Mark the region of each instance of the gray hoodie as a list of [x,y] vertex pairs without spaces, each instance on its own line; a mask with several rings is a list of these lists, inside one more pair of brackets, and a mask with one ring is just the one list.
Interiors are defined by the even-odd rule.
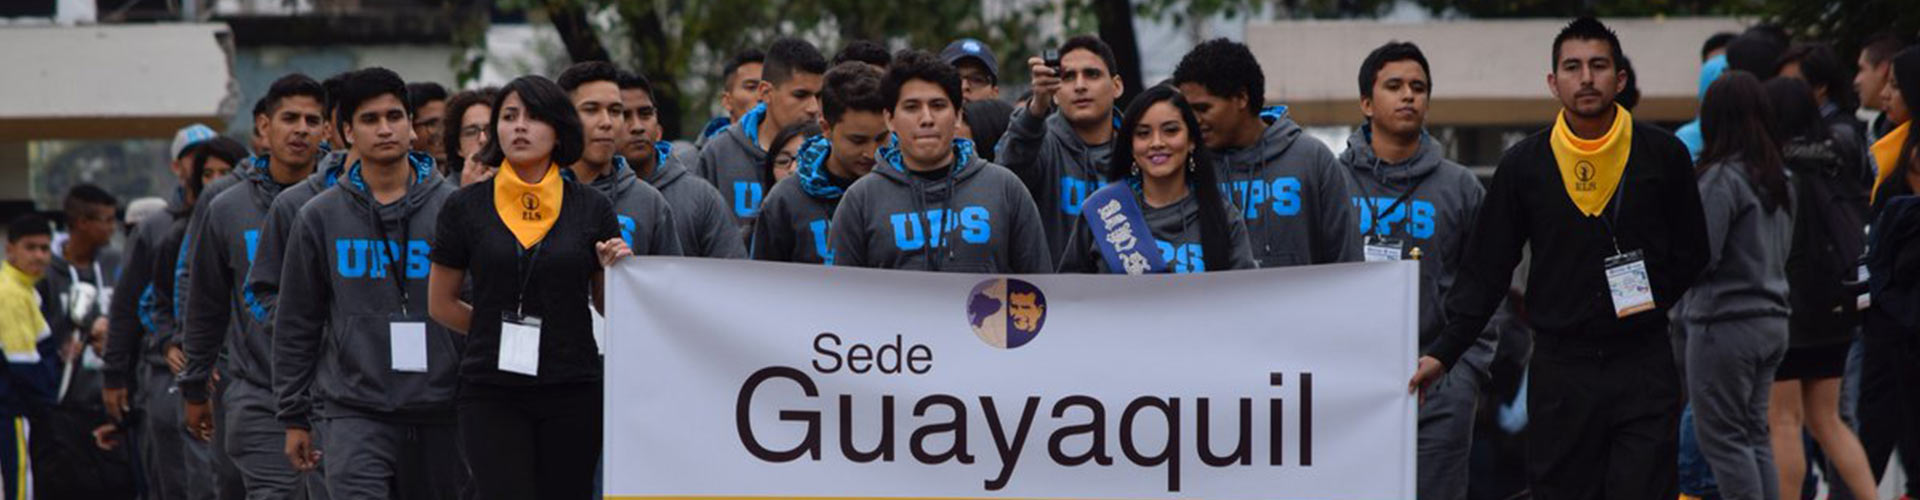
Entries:
[[[433,171],[431,159],[417,152],[408,159],[415,179],[401,199],[383,206],[375,201],[361,180],[357,163],[331,188],[315,197],[301,209],[289,234],[281,276],[283,298],[274,317],[273,383],[279,402],[279,420],[291,427],[307,427],[314,405],[308,398],[321,399],[321,418],[352,415],[388,418],[419,419],[450,419],[457,376],[458,349],[450,331],[427,319],[428,249],[442,205],[455,189]],[[393,371],[390,326],[396,320],[424,323],[426,373]]]
[[[1065,117],[1057,111],[1044,118],[1034,117],[1022,106],[1013,111],[1010,125],[997,146],[996,159],[1019,177],[1034,196],[1035,204],[1040,212],[1050,256],[1058,257],[1067,247],[1067,241],[1073,225],[1080,217],[1080,205],[1090,195],[1108,182],[1103,174],[1111,154],[1111,144],[1087,145],[1079,137]],[[1116,113],[1114,127],[1119,128],[1119,118]]]
[[262,222],[258,245],[254,253],[256,258],[246,275],[246,287],[242,295],[249,313],[260,329],[261,336],[270,340],[273,336],[273,317],[281,284],[280,275],[288,237],[300,209],[316,196],[335,185],[346,170],[344,150],[337,150],[328,154],[318,162],[315,172],[306,179],[284,189],[272,201],[266,219]]
[[745,231],[751,224],[765,193],[765,187],[770,180],[762,168],[769,154],[758,143],[759,127],[767,112],[764,102],[743,116],[739,123],[729,126],[701,149],[697,169],[699,176],[718,189],[737,225],[736,236],[744,241],[747,235]]
[[1792,219],[1790,210],[1783,206],[1770,211],[1765,208],[1744,165],[1736,160],[1713,165],[1699,175],[1697,182],[1704,210],[1710,254],[1703,276],[1687,291],[1682,301],[1684,319],[1692,323],[1760,317],[1779,317],[1783,323],[1789,315],[1786,258],[1791,237]]
[[164,252],[162,247],[174,226],[180,207],[171,203],[169,208],[140,221],[129,239],[129,250],[114,288],[114,299],[109,306],[109,327],[107,348],[103,356],[106,365],[103,371],[105,388],[128,388],[137,377],[145,373],[141,368],[166,367],[163,348],[168,341],[153,313],[154,300],[155,262]]
[[191,401],[204,401],[207,397],[207,381],[224,343],[227,347],[222,373],[261,387],[271,385],[270,345],[243,299],[247,274],[256,256],[261,227],[274,199],[285,187],[273,180],[266,165],[257,163],[251,172],[237,176],[239,182],[209,200],[206,206],[195,214],[196,227],[189,227],[195,243],[189,259],[194,278],[188,285],[186,316],[183,320],[182,342],[188,363],[178,378],[183,397]]
[[[108,349],[104,356],[106,361],[105,386],[112,388],[126,387],[134,366],[130,360],[136,355],[154,367],[167,367],[165,352],[168,345],[179,342],[176,311],[185,311],[184,302],[168,311],[158,311],[152,307],[161,296],[180,297],[186,290],[189,275],[183,251],[192,248],[190,233],[173,242],[171,232],[181,216],[187,218],[183,232],[193,229],[201,211],[191,211],[182,206],[184,195],[183,188],[175,193],[166,212],[141,223],[132,236],[126,266],[115,286],[115,301],[110,312]],[[202,189],[201,204],[237,182],[237,178],[251,172],[251,162],[241,162],[230,175],[219,178]],[[155,274],[171,268],[171,276],[165,282],[173,284],[169,290],[156,290],[153,285],[161,280]],[[156,266],[155,260],[165,255],[177,257],[170,265]],[[159,248],[166,245],[177,245],[177,248]]]
[[1286,107],[1273,107],[1263,111],[1260,116],[1269,124],[1253,147],[1213,152],[1222,188],[1234,205],[1241,208],[1249,229],[1255,260],[1262,268],[1358,261],[1363,259],[1361,240],[1356,230],[1358,220],[1351,204],[1349,183],[1329,148],[1310,137],[1286,115]]
[[728,208],[728,202],[713,185],[690,175],[681,158],[673,154],[669,143],[662,142],[655,144],[659,155],[655,168],[646,176],[645,181],[663,194],[672,211],[674,227],[680,249],[685,256],[736,259],[747,259],[746,247],[740,236],[740,227]]
[[[1149,207],[1140,191],[1136,189],[1133,195],[1150,229],[1156,245],[1170,272],[1178,274],[1207,272],[1203,251],[1199,205],[1197,197],[1190,195],[1173,204],[1162,207]],[[1059,271],[1063,273],[1110,273],[1106,259],[1094,243],[1094,236],[1084,217],[1075,219],[1067,251],[1063,253]],[[1244,220],[1230,215],[1237,213],[1237,209],[1223,200],[1229,223],[1229,235],[1232,246],[1230,258],[1232,270],[1255,268]]]
[[[1370,142],[1370,126],[1364,123],[1349,136],[1346,150],[1339,156],[1352,184],[1352,204],[1358,219],[1359,239],[1368,235],[1402,242],[1402,258],[1412,258],[1412,249],[1420,249],[1419,339],[1423,348],[1436,339],[1443,324],[1445,296],[1452,286],[1467,243],[1467,234],[1487,192],[1469,169],[1441,157],[1442,145],[1423,133],[1420,146],[1413,157],[1399,163],[1386,163],[1376,157]],[[1396,206],[1410,188],[1415,193]]]
[[754,260],[834,265],[834,254],[828,244],[829,226],[841,198],[856,179],[843,179],[833,175],[825,164],[831,153],[831,142],[821,135],[806,139],[798,154],[794,175],[778,182],[767,197],[755,226],[751,247]]
[[[657,255],[682,256],[681,246],[674,230],[674,216],[668,201],[661,192],[650,185],[640,181],[625,159],[614,155],[610,174],[597,177],[588,185],[603,194],[612,202],[621,231],[622,238],[630,248],[634,255]],[[561,169],[562,173],[570,179],[573,175],[571,169]]]
[[884,147],[879,152],[885,163],[847,189],[831,223],[829,241],[837,265],[842,266],[972,273],[1052,273],[1052,258],[1043,238],[1040,214],[1020,179],[1005,168],[974,156],[971,141],[956,138],[954,161],[938,178],[907,171],[896,148]]

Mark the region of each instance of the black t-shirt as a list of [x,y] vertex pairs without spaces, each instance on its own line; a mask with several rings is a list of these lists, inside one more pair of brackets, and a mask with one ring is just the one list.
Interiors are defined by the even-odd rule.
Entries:
[[[454,193],[440,213],[429,259],[435,264],[465,270],[472,288],[473,314],[460,364],[462,381],[494,385],[524,386],[599,381],[602,375],[602,366],[591,330],[591,280],[601,269],[595,248],[596,242],[620,237],[619,226],[610,201],[595,189],[566,180],[560,214],[552,227],[534,249],[524,249],[495,211],[493,182],[474,183]],[[497,370],[502,311],[515,311],[523,281],[526,287],[522,314],[541,318],[538,378]]]

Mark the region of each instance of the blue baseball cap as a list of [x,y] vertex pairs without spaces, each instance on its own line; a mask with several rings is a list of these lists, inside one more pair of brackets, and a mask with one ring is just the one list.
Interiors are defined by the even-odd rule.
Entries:
[[951,43],[942,50],[939,56],[942,61],[950,65],[955,65],[961,60],[970,58],[978,60],[985,68],[989,74],[997,82],[998,76],[997,59],[991,50],[984,42],[970,38],[964,38]]

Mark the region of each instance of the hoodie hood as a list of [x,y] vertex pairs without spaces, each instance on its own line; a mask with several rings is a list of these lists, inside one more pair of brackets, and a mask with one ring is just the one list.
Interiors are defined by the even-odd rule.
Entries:
[[[617,199],[637,185],[640,181],[636,173],[624,157],[616,155],[611,158],[611,165],[608,172],[604,175],[600,175],[587,185],[604,194],[610,199]],[[562,178],[568,181],[579,182],[577,176],[571,168],[561,168]],[[656,171],[660,169],[656,165]]]
[[1700,70],[1698,84],[1698,97],[1704,98],[1710,85],[1720,77],[1728,67],[1726,56],[1722,54],[1713,57],[1704,62]]
[[662,157],[647,177],[645,181],[664,192],[670,186],[686,177],[689,171],[678,159],[670,155]]
[[[799,178],[799,185],[803,192],[812,197],[821,199],[836,200],[840,198],[851,184],[851,180],[843,180],[835,182],[837,178],[831,174],[824,162],[831,156],[831,142],[823,136],[813,136],[805,139],[798,155],[795,176]],[[977,153],[969,142],[963,157],[972,157]],[[956,140],[956,148],[960,144]]]
[[[1047,130],[1068,153],[1075,156],[1085,156],[1091,151],[1099,158],[1094,158],[1098,163],[1100,169],[1106,165],[1106,154],[1110,149],[1113,143],[1111,139],[1105,144],[1089,146],[1082,141],[1071,124],[1061,112],[1053,112],[1046,119]],[[1122,125],[1123,117],[1120,110],[1116,108],[1112,113],[1112,123],[1116,137]]]
[[347,155],[344,150],[336,150],[328,153],[318,162],[314,173],[303,182],[312,188],[313,192],[317,193],[333,186],[347,170],[346,159]]
[[[681,248],[672,234],[671,210],[663,194],[656,188],[641,181],[625,157],[615,155],[607,172],[586,185],[606,196],[613,204],[616,217],[621,227],[621,235],[635,255],[681,255]],[[579,182],[571,168],[561,168],[562,178],[568,182]],[[655,172],[661,171],[660,165],[656,165]]]
[[700,137],[704,139],[709,138],[725,130],[731,121],[729,117],[723,116],[712,118],[703,128]]
[[[949,174],[955,183],[963,182],[979,171],[977,164],[984,161],[976,157],[973,141],[956,137],[953,141],[954,158],[951,164],[952,170]],[[881,147],[877,153],[888,168],[876,168],[875,172],[897,183],[909,184],[911,174],[905,165],[902,154],[897,147]],[[926,194],[934,194],[936,185],[944,183],[929,183]],[[944,191],[944,186],[939,186],[940,191]]]
[[730,126],[749,144],[757,146],[759,142],[759,128],[767,113],[767,105],[763,102],[758,104],[743,116],[737,126]]
[[1289,109],[1285,106],[1273,106],[1262,109],[1259,116],[1267,125],[1258,141],[1251,147],[1224,150],[1218,153],[1225,161],[1225,167],[1236,172],[1245,172],[1260,169],[1262,165],[1276,162],[1304,134],[1304,130],[1295,122],[1288,117]]
[[366,184],[361,172],[361,163],[357,162],[349,168],[344,177],[343,190],[357,202],[367,206],[375,206],[383,221],[394,221],[403,220],[424,206],[427,199],[432,196],[435,190],[431,188],[437,184],[446,182],[444,178],[434,174],[434,162],[431,156],[422,152],[409,152],[406,160],[414,175],[405,195],[396,203],[384,205],[377,203]]
[[[1691,157],[1697,161],[1704,145],[1704,141],[1697,110],[1696,116],[1693,120],[1683,124],[1675,130],[1675,135],[1687,148]],[[1720,77],[1728,68],[1725,54],[1712,57],[1701,66],[1698,84],[1698,96],[1703,100],[1710,85]]]
[[1347,148],[1340,156],[1341,163],[1347,166],[1356,174],[1367,175],[1382,184],[1395,185],[1409,184],[1433,174],[1443,162],[1440,153],[1442,146],[1423,130],[1421,134],[1420,144],[1413,157],[1398,163],[1386,163],[1379,159],[1371,146],[1371,133],[1370,123],[1363,123],[1351,133],[1347,141]]
[[278,194],[291,185],[281,185],[273,179],[270,167],[270,158],[263,156],[250,158],[251,169],[245,175],[246,182],[252,187],[250,191],[252,200],[263,214],[271,205],[273,200]]

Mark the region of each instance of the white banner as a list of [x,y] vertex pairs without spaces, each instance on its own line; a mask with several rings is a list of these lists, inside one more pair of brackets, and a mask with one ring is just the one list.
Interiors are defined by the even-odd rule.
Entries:
[[1357,264],[1172,276],[984,275],[918,273],[682,258],[638,258],[609,273],[605,406],[605,490],[608,498],[999,498],[1401,499],[1414,497],[1415,400],[1404,391],[1416,355],[1417,264]]

